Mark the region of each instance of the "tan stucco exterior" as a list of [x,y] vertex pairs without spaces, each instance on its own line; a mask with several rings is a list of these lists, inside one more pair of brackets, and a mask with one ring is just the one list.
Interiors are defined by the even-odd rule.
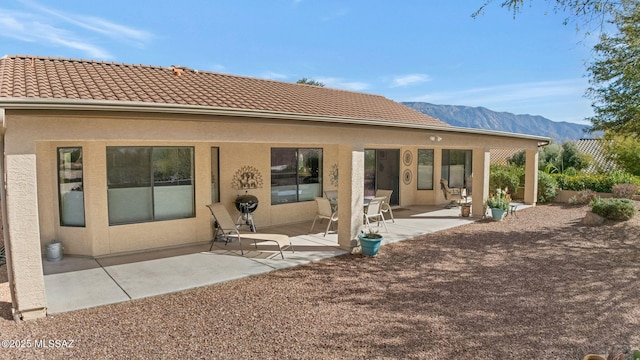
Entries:
[[[7,218],[10,252],[21,257],[11,262],[14,275],[17,317],[45,307],[41,255],[45,244],[53,240],[62,241],[65,253],[94,257],[209,241],[212,236],[210,212],[205,206],[211,202],[211,147],[219,148],[220,187],[221,201],[235,215],[233,200],[245,191],[231,188],[232,176],[240,167],[248,165],[258,169],[263,179],[263,188],[248,191],[261,201],[253,218],[258,228],[313,219],[316,209],[315,201],[276,205],[270,205],[270,152],[273,147],[323,148],[323,190],[337,189],[327,179],[333,165],[339,167],[339,245],[348,249],[353,247],[352,241],[362,225],[360,212],[363,195],[364,149],[398,149],[402,155],[408,150],[413,156],[413,161],[407,165],[400,159],[400,176],[408,169],[413,175],[410,182],[399,181],[399,201],[401,206],[447,203],[439,186],[442,149],[465,149],[473,151],[473,214],[478,217],[484,212],[483,204],[488,194],[490,148],[502,147],[527,149],[527,183],[525,189],[525,201],[535,203],[538,139],[441,128],[389,127],[372,124],[356,124],[339,121],[311,121],[307,119],[267,119],[262,117],[213,115],[193,115],[129,112],[50,110],[17,110],[7,109],[4,116],[7,187]],[[189,146],[195,149],[195,218],[110,226],[108,212],[106,150],[107,146]],[[60,226],[57,174],[57,151],[58,147],[83,147],[83,184],[86,226],[82,227]],[[434,190],[416,190],[417,149],[434,149]],[[439,141],[430,140],[436,134]]]

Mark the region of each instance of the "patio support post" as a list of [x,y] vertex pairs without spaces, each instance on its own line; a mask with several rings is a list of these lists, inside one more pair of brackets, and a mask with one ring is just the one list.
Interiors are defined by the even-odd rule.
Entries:
[[364,144],[341,144],[339,147],[339,158],[338,165],[339,169],[338,200],[338,243],[341,248],[352,251],[357,245],[356,237],[362,226],[363,222],[364,178]]
[[5,226],[4,230],[9,280],[9,285],[12,298],[12,311],[15,320],[27,320],[46,316],[46,302],[40,238],[37,192],[36,163],[36,157],[33,153],[32,154],[6,155],[5,169],[6,189],[3,213],[7,216],[3,222]]
[[491,160],[490,148],[473,148],[472,181],[472,215],[475,217],[481,217],[485,215],[485,210],[484,205],[488,197],[489,193],[490,158]]
[[537,201],[538,183],[538,149],[537,148],[533,149],[526,149],[525,152],[525,179],[524,200],[525,204],[535,205]]

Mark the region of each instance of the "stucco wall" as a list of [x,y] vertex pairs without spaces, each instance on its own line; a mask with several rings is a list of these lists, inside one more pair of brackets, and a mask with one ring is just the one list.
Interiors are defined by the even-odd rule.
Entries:
[[[38,205],[41,246],[54,239],[64,242],[65,253],[95,256],[206,241],[211,239],[210,213],[205,206],[211,199],[210,173],[211,147],[220,148],[220,168],[221,202],[225,203],[233,217],[237,214],[232,203],[236,196],[245,192],[231,188],[232,176],[241,167],[247,165],[257,168],[263,178],[263,188],[249,191],[260,199],[260,204],[253,217],[258,228],[272,225],[312,219],[316,210],[314,201],[270,206],[270,151],[272,147],[318,147],[323,149],[324,190],[335,189],[328,177],[333,165],[339,163],[339,145],[363,144],[366,149],[387,148],[400,150],[400,205],[440,203],[444,201],[438,184],[441,148],[471,149],[476,145],[489,141],[493,146],[524,147],[522,140],[486,137],[470,134],[440,133],[442,140],[436,144],[427,140],[434,131],[288,121],[272,121],[261,119],[217,117],[143,116],[139,114],[105,113],[97,117],[95,112],[23,112],[9,111],[6,117],[7,135],[6,154],[36,154],[37,163]],[[106,146],[193,146],[195,150],[195,218],[112,226],[108,225],[108,210],[106,174]],[[83,167],[86,227],[59,226],[56,148],[80,145],[83,149]],[[434,191],[417,191],[417,148],[435,148]],[[404,164],[401,157],[407,149],[414,157],[409,165]],[[404,184],[402,177],[405,170],[412,171],[411,182]],[[530,140],[526,145],[535,148],[536,143]]]

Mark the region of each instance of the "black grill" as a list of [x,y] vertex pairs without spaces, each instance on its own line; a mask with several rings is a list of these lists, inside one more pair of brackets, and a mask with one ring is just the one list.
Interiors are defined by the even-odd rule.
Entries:
[[244,214],[248,214],[253,212],[257,209],[258,205],[258,199],[255,195],[246,194],[244,195],[238,195],[235,201],[235,206],[238,211]]
[[[245,225],[249,227],[251,231],[256,232],[256,228],[253,220],[252,213],[257,209],[258,205],[258,199],[255,195],[246,194],[244,195],[238,195],[234,203],[237,210],[241,213],[241,217],[239,218]],[[243,225],[240,222],[239,225]]]

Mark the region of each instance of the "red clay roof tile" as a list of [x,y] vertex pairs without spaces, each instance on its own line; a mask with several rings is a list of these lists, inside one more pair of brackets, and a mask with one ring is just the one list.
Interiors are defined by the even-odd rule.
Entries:
[[[0,98],[42,98],[125,101],[240,109],[343,118],[379,120],[400,123],[418,124],[449,127],[446,123],[381,96],[314,86],[192,70],[187,68],[121,64],[108,62],[17,55],[0,58]],[[183,70],[178,77],[174,69]]]

